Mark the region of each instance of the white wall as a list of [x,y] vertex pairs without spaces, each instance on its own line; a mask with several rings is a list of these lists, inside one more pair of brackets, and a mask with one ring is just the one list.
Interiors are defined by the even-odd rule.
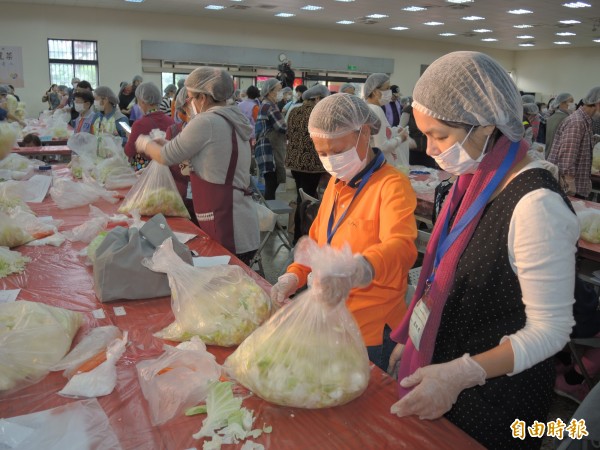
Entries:
[[263,24],[252,22],[209,20],[200,17],[172,16],[116,10],[35,5],[23,3],[2,3],[2,25],[0,29],[0,44],[23,47],[23,59],[25,88],[17,91],[28,106],[28,116],[35,116],[45,107],[41,100],[42,93],[49,87],[49,74],[47,52],[47,38],[98,40],[100,84],[109,86],[116,90],[121,80],[129,80],[136,74],[143,74],[145,81],[152,81],[160,86],[160,74],[141,73],[141,40],[158,40],[277,49],[394,58],[395,68],[391,83],[399,85],[403,94],[410,94],[419,75],[421,64],[428,64],[443,54],[457,50],[476,50],[485,52],[496,59],[508,70],[516,70],[520,89],[548,94],[561,91],[565,81],[574,75],[578,89],[585,90],[596,76],[600,63],[597,48],[581,52],[576,49],[555,52],[516,52],[477,47],[468,48],[445,43],[404,39],[399,32],[397,38],[360,34],[353,32],[293,27],[285,25]]
[[[541,93],[541,100],[546,101],[560,93],[567,92],[572,94],[576,102],[583,98],[592,87],[600,86],[600,44],[596,47],[571,49],[563,48],[551,50],[516,52],[515,63],[517,70],[517,81],[519,86],[523,91]],[[536,95],[536,99],[540,100],[540,95]]]

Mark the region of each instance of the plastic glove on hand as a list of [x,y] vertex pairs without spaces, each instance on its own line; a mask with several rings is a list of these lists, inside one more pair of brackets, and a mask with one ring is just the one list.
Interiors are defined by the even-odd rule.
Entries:
[[146,148],[149,143],[152,142],[151,138],[147,135],[139,135],[135,142],[136,150],[140,153],[145,153]]
[[270,294],[272,302],[276,305],[281,306],[285,305],[286,301],[290,295],[294,294],[298,288],[299,283],[299,279],[295,274],[291,273],[286,273],[279,277],[277,283],[271,288],[271,292]]
[[326,276],[319,278],[315,277],[312,284],[315,290],[319,292],[318,296],[328,305],[332,307],[337,305],[347,299],[351,289],[355,287],[363,287],[367,286],[372,282],[373,276],[373,270],[371,265],[362,255],[356,254],[354,257],[354,262],[353,266],[348,274],[332,275]]
[[420,368],[411,375],[403,379],[399,384],[405,388],[415,388],[391,407],[391,413],[403,417],[409,415],[416,415],[421,419],[427,419],[432,420],[440,417],[452,408],[460,393],[465,389],[478,385],[484,385],[487,376],[485,370],[467,354],[448,363],[436,364]]
[[389,363],[387,370],[387,372],[392,378],[396,379],[397,377],[399,364],[403,353],[404,348],[404,344],[397,344],[390,356]]

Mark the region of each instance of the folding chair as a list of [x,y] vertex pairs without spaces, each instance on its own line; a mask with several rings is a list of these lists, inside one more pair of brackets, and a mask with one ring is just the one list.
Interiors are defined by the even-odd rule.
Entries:
[[[275,255],[283,247],[285,247],[291,251],[293,246],[290,241],[286,230],[276,221],[274,221],[274,225],[272,229],[268,230],[260,230],[264,233],[259,248],[248,266],[252,267],[256,263],[259,267],[261,274],[264,275],[264,272],[262,264],[262,252],[267,242],[273,234],[276,234],[282,242],[280,246],[275,250]],[[289,215],[293,210],[286,202],[277,199],[271,200],[266,200],[258,186],[258,182],[255,176],[250,176],[251,182],[250,186],[257,202],[266,207],[275,214],[280,215],[284,214]]]

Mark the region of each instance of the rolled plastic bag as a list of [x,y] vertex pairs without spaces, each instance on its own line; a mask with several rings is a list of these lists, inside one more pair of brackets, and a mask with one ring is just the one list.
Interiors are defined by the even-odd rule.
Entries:
[[107,450],[118,450],[122,448],[116,435],[110,424],[105,412],[96,399],[91,399],[71,403],[51,409],[21,416],[0,419],[0,449],[23,450],[40,449],[49,450],[82,449]]
[[[370,373],[368,355],[359,329],[343,300],[332,308],[315,287],[311,287],[294,298],[290,304],[282,308],[268,321],[245,340],[225,362],[224,367],[230,375],[257,395],[270,402],[281,405],[306,408],[323,408],[345,404],[362,394],[367,387]],[[313,286],[332,277],[349,277],[353,256],[349,246],[339,251],[328,246],[319,247],[315,244],[299,246],[295,252],[296,261],[311,267],[313,275]]]
[[58,363],[51,367],[50,371],[59,371],[64,370],[63,375],[69,379],[74,375],[83,364],[93,359],[103,352],[105,354],[108,347],[111,342],[122,337],[122,332],[115,326],[109,325],[91,329],[73,349],[63,358]]
[[161,165],[155,161],[151,161],[140,176],[136,183],[128,193],[118,211],[122,213],[127,213],[135,209],[139,210],[140,214],[150,216],[161,213],[166,216],[172,216],[190,218],[189,213],[177,189],[175,182],[168,166]]
[[147,258],[142,261],[143,265],[151,270],[167,274],[172,298],[171,306],[175,316],[175,322],[154,335],[157,337],[177,341],[186,341],[197,335],[208,345],[232,346],[239,344],[265,320],[269,317],[271,310],[271,302],[267,294],[238,265],[223,265],[206,268],[193,267],[182,260],[173,250],[171,237],[155,250],[152,259]]
[[191,341],[180,344],[176,347],[164,346],[165,352],[157,359],[142,361],[136,365],[139,382],[144,396],[149,403],[152,425],[158,425],[164,423],[183,412],[188,408],[197,405],[205,400],[210,382],[220,379],[222,368],[217,363],[214,356],[206,350],[205,344],[197,337],[193,337]]
[[83,320],[82,314],[77,312],[33,302],[21,301],[0,304],[0,372],[0,392],[21,388],[38,382],[49,372],[51,367],[61,360],[71,347],[72,341]]
[[128,332],[125,331],[122,338],[114,339],[108,346],[104,354],[106,359],[101,363],[94,367],[95,363],[99,362],[102,358],[103,354],[99,354],[95,360],[90,362],[89,366],[85,368],[79,367],[78,373],[74,374],[66,385],[58,394],[67,397],[80,397],[87,398],[103,396],[111,393],[116,386],[117,376],[116,364],[123,354],[127,343]]

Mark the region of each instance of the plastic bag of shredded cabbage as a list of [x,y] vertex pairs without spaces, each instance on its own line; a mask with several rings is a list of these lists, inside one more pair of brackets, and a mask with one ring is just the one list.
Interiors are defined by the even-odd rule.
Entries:
[[[323,408],[345,404],[362,394],[367,387],[370,373],[367,353],[359,328],[343,302],[332,308],[326,305],[327,301],[319,298],[319,291],[312,286],[297,296],[290,304],[282,308],[268,321],[245,340],[225,362],[224,366],[230,375],[261,398],[279,405],[308,408]],[[296,260],[313,268],[313,283],[319,279],[344,273],[344,265],[351,264],[353,256],[350,249],[337,250],[327,246],[319,247],[315,244],[307,246],[298,245],[294,255]]]
[[270,316],[271,304],[269,296],[238,265],[223,265],[206,268],[200,268],[192,266],[183,261],[173,250],[171,237],[156,250],[152,258],[143,260],[141,264],[156,272],[167,273],[172,297],[172,307],[176,321],[166,328],[155,334],[156,337],[177,341],[186,341],[197,335],[207,344],[226,346],[238,345],[265,320]]
[[84,173],[83,176],[83,182],[77,182],[64,178],[60,178],[54,181],[52,186],[49,191],[53,200],[60,209],[68,209],[86,205],[97,201],[103,199],[111,203],[116,203],[118,193],[114,191],[108,191]]
[[600,243],[600,210],[586,209],[576,212],[580,223],[580,234],[581,238],[589,242],[597,244]]
[[0,392],[23,387],[33,384],[45,377],[52,367],[62,359],[69,350],[73,339],[83,320],[82,314],[77,312],[28,301],[17,301],[9,303],[0,304],[0,365]]
[[168,166],[161,165],[155,161],[151,161],[135,184],[128,193],[118,211],[122,213],[126,213],[136,209],[143,215],[152,216],[161,213],[166,216],[174,216],[190,218],[189,213],[178,191],[172,175]]
[[18,134],[14,127],[7,122],[0,122],[0,160],[4,159],[8,155],[10,154],[12,150],[17,144]]
[[0,247],[0,278],[5,277],[13,273],[21,273],[24,271],[26,263],[30,262],[30,258],[22,256],[20,252],[16,251],[12,251],[5,247]]

